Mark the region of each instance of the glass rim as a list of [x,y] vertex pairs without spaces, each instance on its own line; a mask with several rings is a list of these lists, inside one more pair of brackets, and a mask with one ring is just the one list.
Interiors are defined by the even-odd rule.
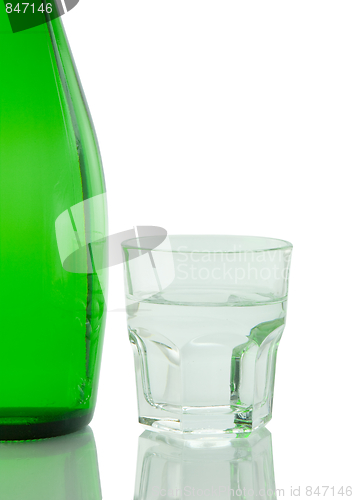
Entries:
[[[126,249],[158,252],[186,254],[232,254],[257,253],[277,251],[292,250],[293,246],[289,241],[275,238],[259,236],[245,235],[209,235],[205,234],[195,235],[191,234],[187,235],[166,234],[168,235],[162,239],[161,235],[155,235],[130,238],[121,242],[122,249]],[[216,240],[227,239],[235,241],[251,244],[251,242],[260,244],[262,241],[264,244],[253,248],[250,244],[250,248],[223,250],[206,250],[208,249],[198,250],[186,249],[182,250],[169,248],[158,248],[166,239],[172,239],[180,238],[185,240],[187,246],[187,240],[197,239],[199,240],[206,239],[212,239]],[[154,238],[160,239],[157,247],[146,243]]]

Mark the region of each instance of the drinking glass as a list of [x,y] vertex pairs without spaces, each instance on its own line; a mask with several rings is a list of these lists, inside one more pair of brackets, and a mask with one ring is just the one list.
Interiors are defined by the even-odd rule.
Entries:
[[289,269],[292,246],[289,242],[270,238],[245,236],[168,236],[161,243],[161,237],[145,237],[128,240],[122,243],[125,271],[126,306],[129,337],[134,349],[139,415],[140,423],[159,429],[188,433],[248,432],[265,424],[271,419],[277,349],[285,326]]

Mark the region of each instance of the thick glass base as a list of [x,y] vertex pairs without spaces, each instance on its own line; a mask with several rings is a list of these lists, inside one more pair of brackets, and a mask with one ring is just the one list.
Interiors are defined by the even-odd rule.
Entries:
[[[63,412],[53,410],[50,415],[43,417],[37,417],[33,415],[33,409],[27,413],[32,416],[0,416],[0,441],[15,440],[33,440],[54,437],[72,433],[81,429],[91,422],[93,415],[93,410],[78,410],[67,413],[63,416]],[[22,409],[21,413],[26,415],[26,411]],[[0,409],[0,415],[4,414]]]
[[241,420],[236,413],[223,414],[209,414],[205,412],[204,414],[183,414],[178,418],[173,418],[172,415],[152,418],[152,417],[139,416],[139,423],[149,427],[153,430],[158,430],[166,432],[170,431],[175,433],[194,436],[229,434],[248,434],[253,431],[262,427],[271,419],[271,414],[265,415],[261,418],[246,420]]

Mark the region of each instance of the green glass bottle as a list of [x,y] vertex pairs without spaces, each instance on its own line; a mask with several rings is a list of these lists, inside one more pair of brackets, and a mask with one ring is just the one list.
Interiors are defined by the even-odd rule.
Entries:
[[106,238],[107,221],[104,178],[94,130],[60,17],[45,15],[45,22],[14,32],[10,23],[9,4],[0,4],[0,295],[1,301],[0,344],[0,440],[41,438],[65,434],[79,429],[90,422],[95,407],[105,320],[106,256],[107,249]]

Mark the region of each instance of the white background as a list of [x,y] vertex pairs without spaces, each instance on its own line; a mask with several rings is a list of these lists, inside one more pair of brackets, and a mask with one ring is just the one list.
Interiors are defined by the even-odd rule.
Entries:
[[[108,193],[110,232],[124,231],[135,225],[159,225],[172,234],[243,234],[279,237],[294,244],[287,325],[279,348],[273,418],[268,427],[272,431],[275,479],[278,489],[310,485],[353,486],[353,315],[353,241],[354,33],[354,5],[352,1],[301,0],[291,1],[142,0],[110,1],[81,0],[63,19],[95,125],[102,154]],[[104,500],[133,499],[137,442],[141,430],[137,418],[133,358],[126,331],[125,314],[109,312],[98,403],[92,426],[95,434]],[[111,294],[118,308],[124,305],[121,268],[112,271]],[[300,498],[307,498],[303,488]]]

